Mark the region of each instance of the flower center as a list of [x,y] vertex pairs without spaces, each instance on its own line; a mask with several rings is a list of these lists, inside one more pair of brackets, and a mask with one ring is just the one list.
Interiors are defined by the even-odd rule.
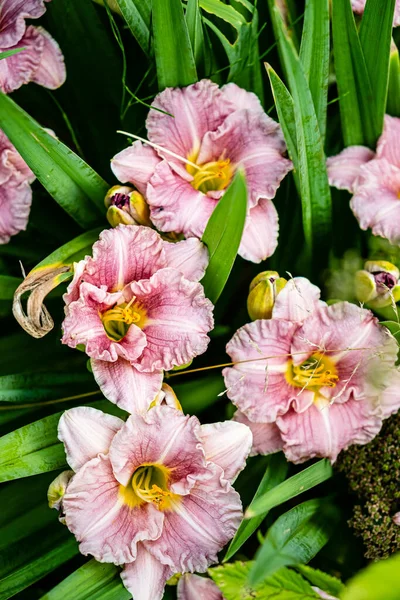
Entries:
[[191,183],[193,188],[207,194],[208,191],[217,191],[225,189],[229,184],[233,175],[233,168],[229,159],[228,159],[205,163],[197,169],[190,165],[187,165],[187,171],[195,177]]
[[118,208],[122,209],[126,206],[129,205],[130,199],[130,198],[127,194],[119,193],[115,193],[111,198],[111,205],[113,205],[117,207]]
[[291,363],[286,373],[286,378],[289,384],[295,387],[310,389],[325,387],[335,387],[338,379],[337,370],[333,361],[323,354],[317,353],[313,353],[309,358],[299,365],[294,365]]
[[390,273],[381,271],[383,272],[377,272],[373,273],[374,278],[377,285],[382,287],[391,289],[396,285],[397,281],[395,277],[395,276]]
[[143,327],[145,320],[146,312],[140,304],[134,302],[136,298],[134,296],[129,303],[124,303],[117,305],[101,314],[100,315],[107,336],[112,340],[118,342],[122,340],[128,332],[130,326],[134,324],[141,328]]
[[144,465],[138,468],[134,473],[132,477],[131,484],[134,494],[142,501],[146,503],[152,503],[156,505],[158,509],[162,510],[167,507],[168,499],[172,494],[168,488],[168,472],[166,468],[160,465],[153,465]]

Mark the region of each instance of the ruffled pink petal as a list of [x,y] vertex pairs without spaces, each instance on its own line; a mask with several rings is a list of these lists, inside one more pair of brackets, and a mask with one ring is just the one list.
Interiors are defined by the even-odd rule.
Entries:
[[97,560],[101,562],[109,562],[119,565],[135,561],[137,552],[137,543],[144,540],[153,540],[159,537],[162,531],[164,516],[163,512],[156,509],[152,503],[146,503],[132,508],[124,499],[123,489],[115,478],[108,456],[100,455],[85,464],[74,476],[69,483],[63,499],[63,509],[67,526],[80,543],[79,550],[84,555],[91,554]]
[[133,282],[130,287],[132,293],[142,305],[146,313],[146,319],[142,329],[146,337],[146,345],[137,363],[139,369],[151,371],[161,369],[169,370],[174,366],[184,365],[196,356],[205,352],[209,342],[207,334],[213,327],[213,305],[204,295],[204,290],[200,283],[188,281],[176,269],[162,269],[156,273],[148,280]]
[[89,258],[87,255],[86,258],[82,260],[77,263],[73,263],[74,273],[73,278],[67,288],[67,292],[63,295],[63,299],[66,306],[67,306],[72,302],[78,300],[79,294],[80,285],[84,280],[83,276],[86,267],[86,263]]
[[400,408],[400,371],[396,368],[391,374],[387,382],[387,387],[383,391],[380,397],[379,405],[381,410],[382,418],[387,418],[392,414],[397,413]]
[[91,407],[76,407],[64,412],[60,419],[58,427],[58,437],[64,444],[68,463],[74,471],[78,471],[85,463],[94,458],[100,453],[107,454],[112,440],[116,433],[123,425],[124,421],[114,416],[102,412]]
[[319,399],[304,412],[299,414],[292,410],[277,419],[277,424],[280,430],[284,444],[283,449],[287,459],[295,463],[300,463],[315,457],[327,457],[334,463],[340,451],[347,448],[352,444],[365,444],[372,440],[380,430],[382,422],[372,404],[366,401],[357,401],[352,398],[343,404],[330,404],[328,400]]
[[[173,152],[186,159],[198,151],[202,139],[206,132],[215,130],[233,108],[224,102],[223,95],[217,85],[209,80],[203,80],[195,84],[184,88],[168,88],[156,96],[152,106],[172,115],[168,116],[156,110],[150,110],[146,123],[148,134],[148,139],[152,142]],[[164,154],[168,161],[176,161],[170,155]]]
[[225,368],[223,372],[228,397],[251,421],[264,423],[275,421],[277,416],[287,412],[292,402],[305,407],[312,403],[314,394],[306,389],[302,390],[289,385],[284,374],[289,367],[290,352],[293,336],[298,326],[288,321],[271,319],[255,321],[239,329],[227,345],[227,351],[233,362],[241,361],[233,367]]
[[83,279],[98,286],[105,285],[109,291],[121,290],[130,282],[148,278],[159,269],[166,266],[166,262],[161,238],[158,233],[147,227],[124,225],[120,225],[114,229],[104,230],[100,235],[100,239],[93,245],[93,257],[87,260],[85,271]]
[[250,429],[241,423],[233,421],[227,421],[223,422],[203,425],[201,427],[201,437],[204,448],[206,459],[221,467],[224,472],[224,478],[232,482],[244,468],[252,446],[252,435]]
[[352,146],[344,149],[340,154],[327,158],[327,166],[329,182],[330,185],[339,189],[345,189],[351,192],[354,192],[357,180],[360,173],[360,168],[375,157],[375,153],[367,147],[361,146]]
[[29,184],[25,182],[19,184],[12,178],[0,186],[0,244],[5,244],[9,241],[10,237],[26,229],[29,216],[32,198],[32,192]]
[[176,572],[195,571],[204,572],[211,563],[217,561],[217,554],[234,535],[240,523],[242,515],[242,509],[240,497],[230,484],[223,477],[223,472],[221,468],[209,462],[208,467],[208,476],[197,482],[188,495],[183,496],[173,503],[172,510],[164,513],[164,525],[162,535],[156,540],[150,543],[144,542],[146,546],[156,558]]
[[218,201],[194,189],[190,183],[172,170],[166,161],[162,161],[156,168],[147,189],[147,200],[150,207],[150,218],[154,225],[161,231],[172,231],[182,233],[186,236],[194,236],[200,238]]
[[400,204],[399,200],[400,188],[400,169],[384,159],[379,159],[370,162],[362,168],[355,195],[352,197],[350,205],[363,230],[371,228],[374,235],[381,236],[388,239],[393,244],[400,244]]
[[220,88],[223,95],[224,101],[231,104],[236,110],[246,109],[262,115],[266,116],[263,108],[257,95],[244,89],[233,83],[229,83]]
[[390,163],[400,168],[400,143],[399,139],[400,133],[400,119],[398,118],[385,115],[383,132],[378,142],[377,149],[377,159],[385,159]]
[[283,157],[286,148],[280,125],[265,115],[261,115],[253,111],[239,110],[228,116],[217,131],[207,133],[204,137],[199,155],[197,159],[197,165],[226,158],[235,166],[241,165],[245,171],[248,194],[249,207],[255,206],[260,198],[273,199],[283,178],[293,167],[291,161]]
[[275,423],[255,423],[251,421],[240,411],[236,411],[234,415],[233,419],[248,426],[252,432],[253,438],[252,451],[251,449],[250,457],[258,454],[266,455],[278,452],[283,449],[283,443],[280,430]]
[[170,568],[162,564],[152,556],[152,554],[146,550],[143,544],[139,543],[137,546],[137,555],[134,562],[126,564],[121,574],[121,578],[125,587],[133,596],[137,600],[162,600],[164,593],[165,583],[173,574]]
[[40,26],[37,29],[44,41],[43,48],[39,65],[33,77],[32,81],[49,89],[57,89],[65,82],[66,76],[66,72],[63,54],[58,44],[48,32]]
[[257,205],[251,208],[247,217],[239,250],[239,254],[245,259],[253,262],[258,263],[272,255],[277,247],[278,239],[278,231],[279,229],[277,212],[274,205],[271,200],[265,199],[260,199]]
[[132,362],[140,356],[146,344],[146,337],[139,327],[133,324],[120,342],[114,342],[107,336],[99,314],[112,307],[122,297],[120,292],[111,294],[88,283],[83,283],[80,287],[80,298],[66,307],[66,316],[63,323],[63,335],[62,342],[74,348],[81,344],[85,345],[85,352],[92,358],[108,361],[115,361],[120,357]]
[[44,13],[46,9],[43,0],[2,0],[0,7],[0,48],[4,49],[8,49],[18,43],[24,35],[26,27],[25,23],[25,19],[33,19],[41,17]]
[[94,377],[102,392],[106,398],[120,407],[130,413],[142,413],[147,411],[158,393],[161,389],[163,377],[162,371],[155,371],[152,373],[143,373],[139,371],[127,361],[121,358],[114,362],[110,362],[92,359],[91,364]]
[[154,463],[162,465],[171,470],[169,483],[171,491],[178,494],[186,494],[194,484],[196,477],[203,476],[205,469],[205,459],[200,437],[200,425],[196,417],[190,417],[185,415],[180,411],[165,405],[161,405],[153,408],[143,415],[135,414],[128,418],[125,424],[114,438],[110,448],[110,457],[116,479],[123,485],[128,485],[133,472],[141,465]]
[[39,66],[44,47],[44,39],[36,27],[28,26],[23,37],[13,48],[25,48],[25,50],[1,60],[0,63],[0,90],[7,94],[32,81]]
[[12,178],[15,183],[21,183],[26,182],[31,183],[35,180],[35,176],[31,170],[2,131],[0,131],[0,185]]
[[144,196],[147,192],[147,186],[152,176],[157,165],[161,160],[153,149],[149,146],[144,145],[141,141],[137,141],[129,147],[123,150],[113,157],[111,164],[111,168],[114,174],[120,182],[125,183],[129,182],[134,184]]
[[167,266],[177,270],[184,275],[185,278],[191,281],[199,281],[203,276],[208,265],[209,259],[209,254],[206,246],[199,240],[195,238],[188,239],[173,243],[163,241],[166,258]]
[[309,280],[303,277],[297,277],[289,280],[285,287],[281,291],[276,298],[272,313],[272,318],[284,319],[300,323],[304,322],[305,319],[312,315],[318,306],[323,306],[326,304],[319,300],[321,292],[319,288],[311,283]]
[[177,588],[177,600],[224,600],[221,592],[214,582],[210,579],[193,574],[186,573],[179,580]]

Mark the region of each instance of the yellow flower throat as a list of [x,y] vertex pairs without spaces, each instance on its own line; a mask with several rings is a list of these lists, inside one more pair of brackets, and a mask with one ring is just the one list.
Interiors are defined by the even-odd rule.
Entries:
[[124,502],[132,507],[138,506],[147,503],[151,503],[155,505],[158,510],[165,510],[171,507],[172,501],[177,499],[177,496],[168,490],[169,470],[162,465],[156,464],[146,464],[137,468],[133,474],[130,484],[126,487],[121,486],[120,493]]
[[308,359],[299,365],[294,365],[291,360],[286,373],[286,378],[289,384],[295,387],[306,389],[318,389],[322,387],[335,387],[338,379],[337,369],[333,361],[324,354],[317,353],[313,353]]
[[136,298],[134,296],[129,303],[124,303],[117,305],[101,314],[100,317],[107,335],[110,339],[117,342],[121,341],[128,331],[130,326],[134,324],[141,328],[144,326],[146,316],[146,312],[140,303],[135,303]]
[[[229,158],[210,162],[198,165],[198,169],[191,164],[187,164],[186,169],[193,177],[191,184],[193,188],[207,194],[208,191],[219,191],[225,189],[229,184],[233,176],[234,170]],[[192,162],[196,162],[197,153],[189,156],[188,159]]]

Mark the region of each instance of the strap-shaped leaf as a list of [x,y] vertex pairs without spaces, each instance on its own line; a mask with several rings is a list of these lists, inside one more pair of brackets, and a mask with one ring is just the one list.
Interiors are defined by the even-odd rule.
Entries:
[[386,112],[391,115],[396,117],[400,117],[400,66],[399,51],[393,42],[391,49],[389,71],[388,93],[387,98],[387,105]]
[[150,51],[150,30],[151,8],[151,4],[150,0],[116,0],[118,6],[131,32],[141,47],[144,52],[148,55]]

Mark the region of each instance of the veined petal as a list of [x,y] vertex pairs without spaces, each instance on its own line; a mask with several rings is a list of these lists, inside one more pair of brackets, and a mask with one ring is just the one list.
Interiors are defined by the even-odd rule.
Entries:
[[199,354],[203,353],[207,348],[209,341],[207,334],[213,327],[213,305],[204,295],[203,287],[199,283],[188,281],[177,270],[167,268],[157,272],[150,279],[132,283],[130,287],[132,293],[142,305],[146,313],[146,320],[143,327],[143,332],[146,337],[146,345],[137,363],[139,370],[171,369],[173,366],[185,364]]
[[208,265],[209,259],[209,255],[206,245],[196,238],[190,238],[178,242],[172,243],[165,241],[163,242],[166,258],[167,266],[175,269],[184,275],[185,278],[191,281],[199,281],[203,276]]
[[35,176],[31,170],[11,143],[2,131],[0,131],[0,186],[11,179],[16,183],[31,183],[35,180]]
[[119,565],[135,561],[137,552],[136,543],[145,540],[153,540],[160,536],[163,526],[164,514],[155,508],[151,502],[132,507],[126,502],[119,482],[115,479],[109,458],[101,454],[85,464],[74,476],[68,486],[63,499],[63,509],[67,526],[80,543],[80,552],[85,555],[90,554],[100,562],[110,562]]
[[165,583],[173,574],[170,568],[162,564],[156,559],[145,548],[140,542],[137,546],[137,555],[135,561],[125,565],[121,574],[121,578],[125,587],[133,596],[137,600],[162,600],[164,593]]
[[70,409],[64,412],[60,419],[58,427],[58,437],[64,444],[68,463],[74,471],[78,471],[85,463],[94,458],[100,453],[107,454],[112,440],[116,433],[124,424],[123,420],[93,408],[84,406]]
[[203,425],[201,427],[201,438],[204,448],[206,459],[221,467],[224,472],[224,478],[231,482],[235,480],[238,475],[244,468],[252,446],[252,435],[249,428],[241,423],[233,421],[227,421],[223,422]]
[[396,368],[392,373],[387,383],[388,383],[387,387],[383,391],[380,397],[380,402],[379,402],[381,410],[382,418],[386,418],[395,413],[399,410],[400,406],[400,371]]
[[267,116],[265,113],[260,101],[256,94],[248,91],[240,87],[234,83],[229,83],[220,88],[225,101],[229,103],[237,110],[246,109],[262,115]]
[[307,318],[312,315],[315,309],[319,306],[326,306],[320,299],[321,292],[319,288],[311,283],[309,280],[303,277],[296,277],[289,280],[285,287],[281,290],[276,298],[272,313],[273,318],[290,320],[300,324]]
[[180,411],[165,405],[161,405],[153,408],[144,415],[135,414],[128,418],[125,424],[114,438],[110,450],[110,457],[115,477],[123,485],[127,485],[135,469],[141,465],[154,463],[162,465],[170,470],[170,489],[175,493],[183,494],[188,492],[195,482],[196,477],[202,476],[205,470],[205,464],[204,453],[200,438],[200,425],[196,417],[186,416]]
[[357,180],[360,174],[360,168],[375,157],[375,153],[367,147],[361,146],[350,146],[338,154],[327,159],[327,166],[329,182],[330,185],[339,189],[345,189],[351,192],[355,191]]
[[48,32],[41,27],[37,27],[36,29],[43,40],[43,49],[41,55],[40,62],[36,71],[34,74],[32,81],[49,89],[57,89],[65,82],[66,76],[66,72],[63,54],[58,44]]
[[233,419],[248,426],[252,432],[253,438],[252,451],[251,449],[250,457],[258,454],[266,455],[278,452],[283,449],[283,443],[280,430],[275,423],[255,423],[249,420],[243,412],[237,410],[234,415]]
[[0,48],[4,49],[8,49],[18,43],[24,35],[26,28],[25,19],[33,19],[41,17],[44,13],[46,9],[43,0],[2,0],[0,8]]
[[179,580],[177,588],[177,600],[224,600],[221,592],[214,582],[210,579],[193,574],[185,573]]
[[161,389],[163,377],[162,371],[155,371],[151,373],[140,372],[126,360],[120,358],[114,362],[92,359],[91,364],[94,377],[102,392],[106,398],[120,407],[130,413],[142,413],[147,411],[157,394]]
[[146,196],[147,190],[147,186],[152,176],[157,165],[161,160],[153,149],[149,146],[144,145],[141,141],[136,141],[129,147],[123,150],[113,157],[111,161],[111,168],[117,179],[123,183],[132,182],[142,194]]
[[32,198],[32,192],[30,186],[27,182],[18,183],[12,178],[0,186],[0,244],[5,244],[9,241],[10,237],[26,229],[29,216]]
[[24,50],[6,58],[0,61],[0,90],[7,94],[32,81],[35,74],[39,66],[44,46],[44,39],[40,34],[36,27],[28,26],[23,37],[13,48],[25,48]]
[[299,414],[292,410],[277,419],[277,424],[280,430],[284,444],[283,449],[287,459],[295,463],[300,463],[315,457],[327,457],[334,463],[339,452],[353,444],[365,444],[375,437],[381,427],[382,421],[373,405],[367,401],[357,401],[352,398],[343,404],[329,403],[329,401],[321,398],[305,411]]
[[242,509],[240,497],[230,484],[223,478],[223,470],[219,467],[209,462],[208,469],[208,477],[197,481],[188,494],[178,499],[174,504],[172,510],[165,512],[164,525],[162,535],[156,540],[149,543],[145,542],[146,546],[156,558],[176,572],[195,571],[204,572],[211,563],[217,561],[217,554],[234,535],[240,523],[242,516]]
[[239,250],[239,254],[245,259],[253,262],[258,263],[272,255],[277,247],[279,226],[278,223],[278,215],[274,205],[271,200],[265,199],[260,199],[257,205],[251,208],[247,216]]
[[161,231],[182,233],[186,236],[194,236],[200,238],[217,203],[217,200],[193,188],[191,184],[172,170],[166,161],[162,161],[156,168],[147,188],[147,198],[150,209],[150,218],[154,225]]
[[398,118],[385,115],[383,132],[377,144],[377,159],[385,159],[390,163],[400,168],[400,143],[399,139],[400,133],[400,119]]

